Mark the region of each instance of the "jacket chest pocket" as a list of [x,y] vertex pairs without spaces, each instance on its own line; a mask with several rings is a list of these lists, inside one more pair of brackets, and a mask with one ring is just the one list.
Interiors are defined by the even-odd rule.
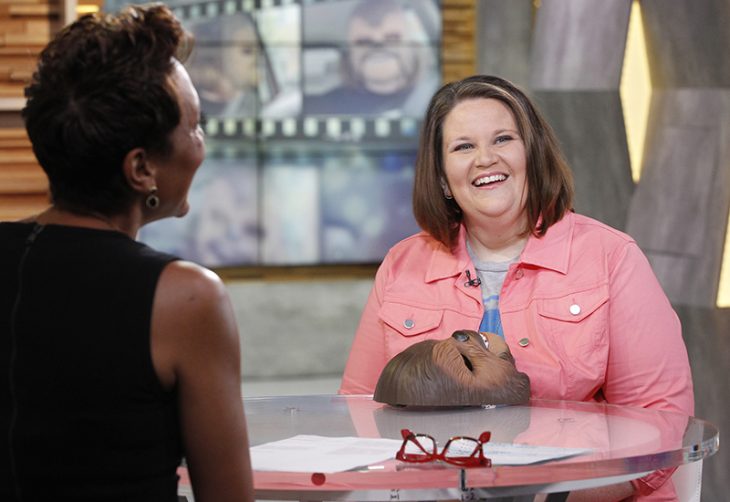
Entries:
[[386,336],[385,342],[387,355],[391,358],[406,348],[418,342],[431,338],[429,334],[437,332],[442,322],[443,310],[439,309],[427,309],[394,302],[384,302],[378,315],[384,324]]
[[585,357],[582,351],[595,349],[607,343],[606,337],[608,318],[608,285],[602,285],[595,288],[574,292],[560,297],[540,299],[536,301],[538,317],[538,330],[543,333],[548,344],[558,351],[565,357]]

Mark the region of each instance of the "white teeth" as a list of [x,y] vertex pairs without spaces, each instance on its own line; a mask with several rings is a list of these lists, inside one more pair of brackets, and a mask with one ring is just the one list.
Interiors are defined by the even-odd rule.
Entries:
[[474,184],[477,186],[479,186],[499,181],[503,181],[507,179],[507,176],[502,174],[496,174],[490,176],[484,177],[477,180]]

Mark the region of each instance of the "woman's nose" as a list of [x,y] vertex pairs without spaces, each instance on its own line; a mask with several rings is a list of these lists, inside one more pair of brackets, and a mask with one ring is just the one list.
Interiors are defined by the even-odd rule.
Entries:
[[495,153],[492,148],[488,147],[481,147],[478,151],[478,156],[477,161],[478,165],[484,167],[488,167],[495,163],[497,158]]

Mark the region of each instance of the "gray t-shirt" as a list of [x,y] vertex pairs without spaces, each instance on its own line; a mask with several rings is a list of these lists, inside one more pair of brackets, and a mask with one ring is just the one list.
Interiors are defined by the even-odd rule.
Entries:
[[495,333],[504,338],[499,308],[499,302],[501,290],[505,277],[510,265],[518,260],[518,256],[511,260],[501,262],[483,261],[478,260],[467,241],[467,250],[476,268],[477,275],[481,282],[482,299],[485,311],[478,331]]

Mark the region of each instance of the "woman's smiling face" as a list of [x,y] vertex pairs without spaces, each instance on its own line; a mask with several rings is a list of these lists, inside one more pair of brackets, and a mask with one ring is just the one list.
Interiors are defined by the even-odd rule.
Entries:
[[467,226],[488,224],[492,221],[502,224],[511,222],[519,226],[516,231],[523,231],[525,222],[525,206],[527,193],[526,174],[526,156],[525,147],[513,115],[509,108],[499,100],[487,98],[474,98],[459,102],[447,115],[443,124],[442,157],[447,186],[444,190],[452,195],[464,214],[464,221]]

